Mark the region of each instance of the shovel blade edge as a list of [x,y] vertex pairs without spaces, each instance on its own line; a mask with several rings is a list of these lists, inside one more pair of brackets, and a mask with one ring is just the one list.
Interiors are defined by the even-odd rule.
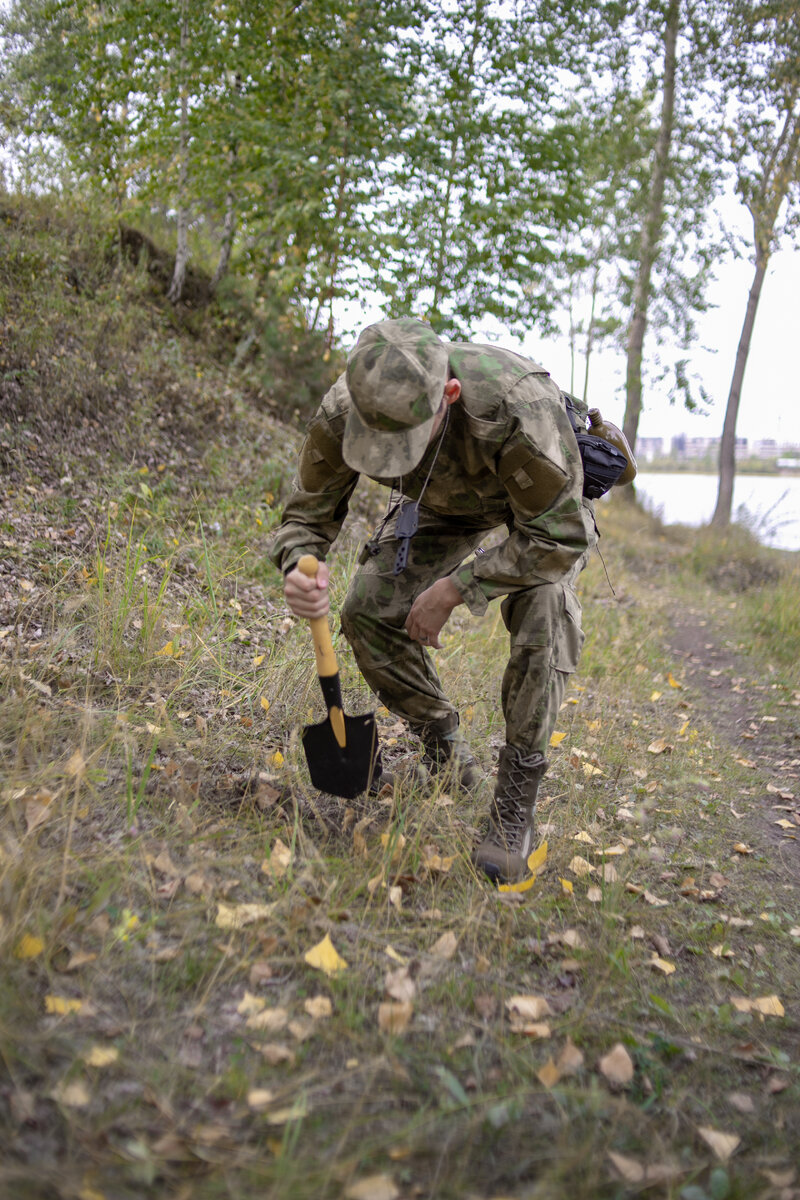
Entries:
[[301,736],[312,783],[318,790],[347,799],[353,799],[367,790],[372,776],[377,750],[377,732],[374,713],[357,716],[344,716],[346,746],[342,749],[337,741],[329,718],[305,728]]

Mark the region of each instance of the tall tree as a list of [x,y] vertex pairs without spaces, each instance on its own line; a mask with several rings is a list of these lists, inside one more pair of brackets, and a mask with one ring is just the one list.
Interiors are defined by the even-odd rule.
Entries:
[[736,426],[746,366],[761,293],[770,257],[783,235],[797,230],[800,221],[800,10],[792,0],[771,0],[755,5],[737,5],[735,25],[739,108],[731,132],[731,154],[737,164],[737,189],[752,219],[754,268],[728,396],[720,446],[718,495],[710,526],[721,531],[730,524],[735,473]]

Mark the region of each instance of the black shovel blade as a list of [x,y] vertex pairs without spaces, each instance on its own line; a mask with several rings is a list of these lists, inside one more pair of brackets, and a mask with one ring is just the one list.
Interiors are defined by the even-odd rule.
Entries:
[[344,716],[346,747],[339,746],[329,717],[320,723],[308,726],[303,730],[302,739],[312,783],[317,790],[347,799],[352,799],[366,791],[371,779],[377,750],[377,734],[374,713],[357,716]]

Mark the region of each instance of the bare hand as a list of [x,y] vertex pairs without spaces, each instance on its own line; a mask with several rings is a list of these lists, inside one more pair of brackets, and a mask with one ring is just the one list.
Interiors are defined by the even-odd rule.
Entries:
[[304,618],[314,618],[327,615],[330,606],[328,588],[329,570],[326,564],[320,563],[315,577],[306,576],[296,566],[285,576],[284,591],[286,601],[293,615]]
[[432,648],[440,648],[439,635],[454,608],[463,601],[460,593],[449,578],[444,578],[437,581],[417,597],[412,606],[405,624],[406,631],[412,639]]

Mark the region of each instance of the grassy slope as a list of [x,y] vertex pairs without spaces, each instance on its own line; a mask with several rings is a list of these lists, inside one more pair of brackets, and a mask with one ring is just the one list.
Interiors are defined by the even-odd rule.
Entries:
[[[800,1130],[797,848],[798,804],[796,566],[734,537],[722,548],[693,533],[664,530],[632,506],[602,506],[603,551],[615,597],[596,558],[583,579],[587,648],[567,698],[540,811],[547,860],[531,891],[499,895],[473,876],[467,854],[482,815],[435,787],[407,786],[375,805],[343,804],[309,789],[298,732],[320,710],[307,630],[287,615],[265,551],[300,434],[249,403],[203,339],[177,327],[137,274],[115,270],[78,294],[54,256],[54,229],[10,233],[2,280],[0,566],[0,894],[3,1193],[17,1197],[554,1197],[735,1197],[800,1195],[792,1167]],[[498,698],[506,638],[494,610],[480,623],[456,612],[437,663],[488,769],[503,738]],[[335,558],[335,605],[380,497],[363,488]],[[402,768],[414,749],[401,725],[379,713],[387,754]],[[327,935],[348,966],[330,976],[304,959]],[[370,704],[342,645],[349,712]],[[778,996],[785,1016],[739,1011],[735,1003]],[[86,231],[84,275],[95,261]],[[510,1001],[529,997],[524,1020]]]

